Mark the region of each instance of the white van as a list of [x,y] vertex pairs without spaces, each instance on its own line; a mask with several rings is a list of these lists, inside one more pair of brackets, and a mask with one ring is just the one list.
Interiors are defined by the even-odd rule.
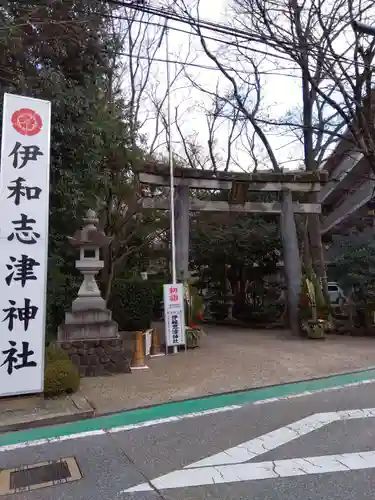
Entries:
[[338,284],[334,282],[328,282],[328,293],[331,304],[337,304],[341,306],[345,303],[346,300],[344,292]]

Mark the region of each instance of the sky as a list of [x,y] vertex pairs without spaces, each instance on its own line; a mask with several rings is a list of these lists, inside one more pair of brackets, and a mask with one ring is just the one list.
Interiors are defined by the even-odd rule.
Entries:
[[[207,142],[209,136],[205,109],[210,109],[212,98],[193,86],[184,73],[182,65],[171,63],[170,68],[172,85],[171,90],[171,110],[172,117],[171,134],[174,152],[183,158],[184,154],[179,133],[174,122],[177,108],[178,123],[183,134],[188,138],[194,136],[194,141],[201,146],[201,156],[205,161],[205,169],[213,165],[209,158]],[[215,68],[213,69],[186,68],[190,79],[198,85],[212,92],[219,88],[223,90],[228,87],[228,83],[204,52],[198,37],[170,29],[168,33],[169,49],[169,59],[174,62],[187,60],[196,64]],[[262,80],[263,107],[271,110],[273,119],[280,117],[296,105],[296,95],[301,92],[297,77],[273,74]],[[302,146],[292,133],[282,133],[278,130],[267,135],[280,163],[285,169],[296,169],[301,165]],[[213,0],[201,0],[200,7],[201,19],[228,24],[230,20],[227,13],[227,0],[215,0],[213,9]],[[242,144],[246,142],[244,133],[233,144],[229,170],[238,170],[251,171],[254,167],[254,162]],[[227,141],[230,123],[223,119],[215,134],[216,143],[214,151],[222,160],[217,163],[223,168],[227,154]],[[152,72],[157,85],[153,85],[152,92],[162,99],[167,88],[166,62],[154,62]],[[146,135],[148,143],[152,143],[155,132],[155,121],[152,116],[150,99],[142,99],[142,117],[149,117],[140,130]],[[270,163],[263,149],[257,148],[257,158],[261,159],[259,168],[271,168]],[[166,155],[166,135],[162,133],[156,142],[159,146],[156,152]],[[166,58],[166,47],[163,41],[156,57],[162,59]],[[186,29],[190,27],[171,21],[170,26]],[[219,45],[215,42],[210,42],[210,48],[215,50]],[[167,116],[167,101],[164,102],[163,111]],[[178,71],[182,72],[174,82],[174,76]],[[151,34],[156,28],[148,27]],[[218,36],[210,32],[206,32],[212,36]],[[159,17],[158,22],[164,22]]]

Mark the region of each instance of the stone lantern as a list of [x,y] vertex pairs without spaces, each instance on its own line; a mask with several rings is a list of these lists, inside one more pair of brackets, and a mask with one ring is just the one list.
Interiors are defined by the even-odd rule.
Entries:
[[83,221],[85,225],[82,230],[77,230],[73,237],[68,237],[69,242],[74,246],[78,248],[80,252],[80,259],[76,261],[76,268],[83,274],[83,281],[79,290],[77,298],[72,302],[72,311],[93,310],[106,310],[106,302],[101,296],[95,277],[104,266],[104,262],[100,258],[100,249],[109,245],[111,239],[102,232],[95,228],[99,221],[94,210],[88,210]]
[[58,344],[68,352],[70,358],[79,368],[81,375],[102,375],[107,373],[130,372],[129,364],[125,356],[125,349],[124,344],[118,333],[118,325],[112,318],[112,313],[107,308],[106,302],[101,296],[95,277],[104,266],[104,262],[100,258],[100,249],[108,245],[112,239],[97,229],[96,225],[99,221],[94,210],[88,210],[83,221],[85,225],[82,230],[77,230],[73,237],[68,237],[70,244],[79,249],[80,255],[75,267],[83,274],[83,281],[78,292],[77,298],[72,302],[71,312],[66,312],[64,323],[58,327]]

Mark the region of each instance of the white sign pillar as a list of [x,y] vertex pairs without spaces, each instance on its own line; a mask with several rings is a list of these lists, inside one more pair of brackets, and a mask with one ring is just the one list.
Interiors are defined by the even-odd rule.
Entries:
[[185,333],[184,295],[183,286],[182,282],[164,285],[164,309],[165,335],[166,347],[172,346],[177,349],[177,346],[186,344]]
[[0,184],[0,396],[7,396],[42,393],[44,388],[44,360],[45,338],[46,294],[48,251],[49,190],[51,103],[46,101],[9,94],[5,94],[3,113]]

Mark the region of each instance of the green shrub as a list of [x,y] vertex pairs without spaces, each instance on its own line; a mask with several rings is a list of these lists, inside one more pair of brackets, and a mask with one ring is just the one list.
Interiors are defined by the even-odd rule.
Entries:
[[48,396],[56,396],[65,393],[72,393],[78,390],[80,382],[80,378],[78,370],[70,360],[64,360],[60,359],[46,365],[44,380],[44,393]]
[[237,319],[243,322],[248,323],[265,323],[267,324],[275,322],[279,320],[284,308],[283,304],[270,304],[256,305],[256,306],[249,304],[235,303],[233,310],[233,316]]
[[45,354],[46,361],[46,365],[48,365],[56,361],[67,360],[69,360],[69,356],[68,356],[67,352],[62,349],[55,344],[51,343],[46,349]]
[[212,318],[216,320],[221,321],[226,319],[228,315],[228,306],[225,302],[221,300],[213,299],[209,304],[209,310]]
[[202,298],[199,294],[197,288],[191,285],[189,285],[189,292],[191,300],[192,307],[188,309],[190,309],[189,314],[189,321],[200,321],[203,317],[204,307],[204,303]]
[[109,303],[109,307],[112,311],[114,320],[118,322],[120,331],[130,331],[143,330],[149,328],[152,319],[155,300],[155,295],[154,285],[151,281],[131,280],[116,280],[113,285]]
[[162,313],[163,290],[163,286],[164,282],[159,280],[151,280],[148,282],[150,285],[152,290],[153,302],[153,315],[154,319],[158,319],[161,317]]
[[63,264],[59,259],[51,258],[48,263],[47,298],[46,323],[46,343],[56,340],[58,327],[64,320],[65,312],[71,308],[72,301],[76,298],[77,294],[82,278],[65,273],[60,269]]

